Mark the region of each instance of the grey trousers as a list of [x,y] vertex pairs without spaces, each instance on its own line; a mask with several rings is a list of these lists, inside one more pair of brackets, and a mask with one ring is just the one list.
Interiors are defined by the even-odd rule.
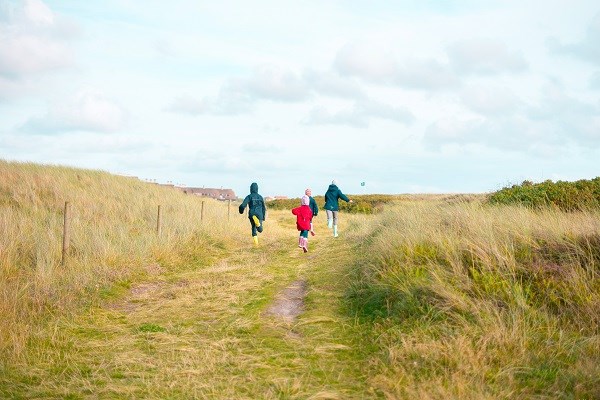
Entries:
[[333,219],[333,225],[337,225],[338,219],[338,212],[340,211],[336,211],[326,210],[327,219],[328,221],[332,219]]

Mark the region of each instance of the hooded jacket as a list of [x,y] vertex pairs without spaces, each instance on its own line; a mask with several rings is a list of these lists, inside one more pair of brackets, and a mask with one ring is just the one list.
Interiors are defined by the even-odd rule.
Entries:
[[248,206],[248,217],[257,216],[261,221],[265,220],[266,214],[266,208],[264,200],[262,196],[258,194],[258,183],[253,182],[250,187],[250,194],[245,197],[244,201],[240,204],[239,209],[239,213],[242,214],[244,213],[244,209]]
[[292,214],[297,215],[297,230],[301,231],[311,230],[310,224],[313,216],[313,212],[311,210],[309,206],[309,196],[303,196],[302,201],[302,206],[292,209]]
[[317,216],[318,212],[318,206],[314,198],[309,196],[309,206],[313,214],[313,217]]
[[343,194],[341,190],[336,186],[338,185],[331,184],[325,194],[325,202],[324,209],[332,211],[339,211],[339,206],[338,199],[341,199],[349,203],[348,197]]

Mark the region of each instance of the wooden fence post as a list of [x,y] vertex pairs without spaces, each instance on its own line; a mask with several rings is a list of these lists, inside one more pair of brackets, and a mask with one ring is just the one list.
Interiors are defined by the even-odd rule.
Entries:
[[201,204],[201,221],[203,221],[204,215],[204,201],[202,201]]
[[157,224],[157,229],[156,227],[157,232],[157,236],[160,237],[161,235],[162,213],[161,215],[161,205],[158,205]]
[[70,243],[70,239],[69,224],[70,220],[69,216],[70,206],[69,201],[65,202],[64,211],[63,235],[61,265],[65,264]]

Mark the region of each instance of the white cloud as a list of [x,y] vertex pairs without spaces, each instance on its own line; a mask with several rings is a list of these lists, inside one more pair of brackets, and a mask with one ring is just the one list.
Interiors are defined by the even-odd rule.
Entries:
[[569,44],[564,44],[559,40],[553,37],[548,40],[548,46],[552,52],[568,54],[593,63],[600,65],[600,46],[597,44],[600,43],[600,13],[597,13],[591,21],[582,40],[581,41]]
[[163,39],[158,39],[153,42],[152,46],[153,48],[160,56],[165,57],[172,57],[176,55],[177,54],[175,49],[173,45],[170,41]]
[[[72,165],[83,164],[94,169],[105,168],[110,164],[121,167],[128,159],[139,160],[148,155],[151,150],[156,160],[161,160],[162,152],[149,143],[146,138],[134,135],[107,135],[95,132],[69,132],[59,136],[41,135],[36,136],[34,142],[31,137],[19,132],[0,133],[0,150],[9,154],[11,158],[45,163],[50,162],[54,163],[58,162]],[[133,153],[137,157],[131,157]],[[118,158],[119,162],[115,162]]]
[[21,8],[8,14],[7,22],[0,25],[0,75],[17,80],[30,75],[58,69],[73,65],[74,61],[74,55],[69,43],[72,38],[78,35],[77,28],[72,24],[57,17],[43,2],[36,0],[26,0]]
[[335,58],[334,65],[337,71],[344,75],[357,76],[368,81],[382,84],[391,83],[395,80],[398,67],[397,61],[390,50],[382,46],[371,43],[362,42],[360,43],[348,43],[339,50]]
[[68,66],[72,64],[73,58],[70,50],[62,43],[46,38],[34,35],[22,34],[11,37],[7,37],[3,35],[0,38],[0,72],[6,76],[18,77],[32,73],[37,73]]
[[37,25],[51,25],[55,22],[55,18],[52,12],[42,1],[36,0],[26,0],[24,7],[24,14],[28,20]]
[[303,122],[307,125],[346,125],[359,128],[368,128],[368,122],[364,115],[360,115],[355,109],[349,109],[343,110],[333,113],[329,112],[325,107],[319,106],[313,108]]
[[429,125],[425,132],[424,143],[431,148],[438,149],[448,145],[466,146],[474,144],[506,151],[544,153],[561,153],[566,145],[582,149],[589,147],[600,148],[599,133],[595,133],[600,119],[600,103],[591,103],[573,96],[562,84],[560,79],[548,79],[539,91],[537,101],[530,99],[526,102],[521,100],[508,88],[494,85],[470,85],[461,94],[462,103],[482,116],[475,118],[460,114],[443,116]]
[[197,99],[187,94],[185,94],[174,99],[171,105],[167,107],[167,111],[169,111],[184,114],[193,115],[206,114],[209,110],[209,106],[205,101]]
[[232,154],[228,154],[206,150],[198,151],[195,155],[186,158],[184,162],[179,163],[178,169],[185,172],[206,173],[216,172],[221,173],[232,173],[251,169],[254,163],[249,160]]
[[255,143],[247,143],[242,146],[242,152],[249,154],[253,157],[257,154],[270,154],[274,155],[282,153],[284,149],[282,147],[264,143],[253,142]]
[[311,69],[306,69],[303,74],[303,78],[308,86],[314,90],[317,94],[342,98],[361,99],[367,97],[362,87],[355,80],[345,78],[333,72],[322,72]]
[[596,116],[587,120],[583,123],[581,123],[581,129],[582,139],[581,137],[582,142],[588,145],[589,147],[596,148],[600,147],[600,116]]
[[253,110],[255,101],[247,92],[243,91],[240,87],[226,83],[220,90],[216,97],[211,97],[207,96],[200,99],[187,94],[176,97],[166,109],[167,111],[194,116],[203,115],[236,115],[248,113]]
[[593,89],[597,90],[600,89],[600,71],[596,71],[591,77],[589,83],[590,88]]
[[71,131],[114,132],[118,131],[125,126],[127,119],[127,113],[122,107],[107,98],[103,94],[85,91],[78,94],[69,103],[51,106],[47,114],[41,117],[35,117],[31,118],[22,126],[21,130],[32,133],[45,134],[61,133]]
[[546,84],[542,89],[540,99],[541,97],[540,105],[532,106],[528,109],[528,115],[536,119],[561,121],[571,117],[588,117],[599,114],[600,110],[599,105],[590,104],[580,100],[568,94],[560,82],[552,81]]
[[270,65],[265,65],[256,68],[250,77],[242,78],[232,78],[223,84],[217,96],[213,97],[207,96],[200,99],[187,95],[179,96],[166,108],[169,111],[193,115],[209,114],[218,115],[233,115],[247,113],[253,110],[254,106],[257,102],[266,100],[287,103],[305,101],[310,95],[310,90],[303,78],[299,75],[290,70],[285,69]]
[[441,63],[432,59],[430,60],[408,60],[398,68],[394,82],[401,87],[416,89],[435,90],[452,89],[460,86],[460,80],[458,76],[449,69],[447,65]]
[[477,135],[475,134],[476,128],[482,124],[482,119],[459,119],[455,117],[445,117],[436,121],[427,128],[424,138],[425,142],[433,147],[438,148],[449,143],[462,143],[462,144],[476,141]]
[[235,91],[248,94],[251,98],[290,102],[295,102],[307,99],[309,95],[309,91],[306,84],[299,75],[292,71],[271,65],[264,65],[255,69],[253,76],[246,79],[233,79],[229,82],[229,86]]
[[314,107],[310,112],[308,116],[303,122],[307,125],[346,125],[358,128],[368,128],[372,119],[381,119],[393,121],[407,125],[411,124],[415,118],[413,114],[405,107],[395,107],[369,100],[364,101],[356,101],[351,109],[343,109],[336,112],[329,112],[325,107]]
[[[131,154],[141,155],[142,153],[153,149],[153,145],[144,137],[136,135],[104,135],[103,132],[95,132],[77,133],[73,132],[61,145],[60,148],[64,153],[77,154],[95,154],[102,153],[107,154],[124,155],[131,158]],[[56,137],[47,137],[50,142]],[[90,149],[90,143],[94,144]]]
[[26,82],[20,81],[18,80],[8,79],[0,75],[0,103],[10,100],[17,96],[29,91],[32,87]]
[[395,107],[375,101],[361,101],[356,103],[355,108],[359,114],[362,114],[368,117],[375,118],[385,119],[409,125],[416,119],[409,109],[405,107]]
[[334,67],[341,75],[358,77],[372,83],[384,85],[390,85],[413,89],[438,90],[459,86],[459,79],[447,66],[434,59],[424,59],[406,58],[399,62],[391,50],[380,44],[370,42],[345,44],[338,52],[334,61]]
[[302,74],[298,74],[288,69],[272,65],[264,65],[254,69],[253,73],[249,77],[228,79],[222,86],[218,95],[213,97],[207,96],[200,99],[187,94],[176,97],[165,110],[173,112],[191,115],[211,114],[216,115],[233,115],[247,113],[254,109],[255,104],[262,101],[268,101],[280,103],[297,103],[306,101],[317,95],[337,97],[345,99],[363,99],[366,95],[358,83],[351,79],[344,78],[332,72],[324,72],[311,69],[306,69]]
[[463,74],[485,74],[514,73],[523,72],[528,68],[528,64],[523,55],[519,52],[509,50],[507,45],[497,40],[486,39],[478,39],[458,42],[448,47],[448,54],[451,64],[458,73]]
[[438,149],[448,145],[458,145],[462,146],[479,145],[489,148],[496,148],[508,151],[531,151],[539,143],[545,143],[556,141],[551,132],[539,128],[541,124],[535,125],[520,117],[505,119],[473,118],[469,119],[453,117],[444,117],[431,124],[425,132],[424,141],[431,148]]
[[457,145],[461,146],[478,145],[491,149],[531,154],[552,154],[556,155],[566,150],[566,144],[580,148],[596,148],[600,147],[599,133],[600,121],[599,117],[572,119],[564,123],[548,120],[531,120],[524,116],[516,116],[507,118],[467,118],[447,117],[437,120],[426,129],[424,136],[424,143],[427,147],[438,150],[446,146]]
[[504,87],[489,85],[469,85],[462,91],[460,96],[463,103],[472,110],[483,115],[493,116],[512,115],[520,106],[520,101],[516,95],[508,88]]

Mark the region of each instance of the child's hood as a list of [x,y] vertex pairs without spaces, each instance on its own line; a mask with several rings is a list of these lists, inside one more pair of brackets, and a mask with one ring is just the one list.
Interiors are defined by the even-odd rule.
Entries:
[[258,193],[258,184],[255,182],[253,182],[250,187],[250,192],[253,193]]

